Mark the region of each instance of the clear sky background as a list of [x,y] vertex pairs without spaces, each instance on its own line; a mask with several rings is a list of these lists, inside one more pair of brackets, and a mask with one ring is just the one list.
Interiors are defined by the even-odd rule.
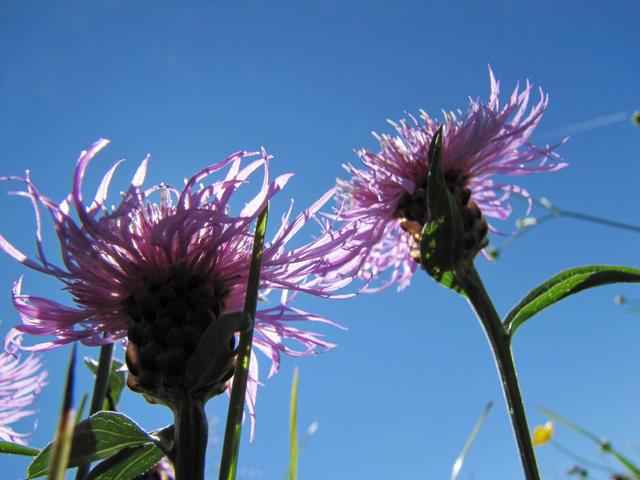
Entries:
[[[266,147],[274,157],[274,173],[295,172],[295,177],[273,206],[273,220],[291,197],[301,209],[333,185],[343,163],[357,161],[354,148],[378,148],[370,131],[391,132],[386,122],[426,108],[435,118],[440,110],[466,109],[469,97],[486,99],[489,92],[488,63],[502,82],[504,96],[527,78],[550,94],[550,105],[533,140],[552,143],[573,130],[572,139],[558,151],[571,166],[561,172],[521,178],[521,186],[566,208],[639,225],[640,131],[627,119],[640,105],[640,59],[637,53],[639,2],[539,2],[307,1],[175,2],[171,1],[21,2],[0,0],[0,174],[22,174],[28,167],[39,189],[58,201],[69,192],[77,154],[101,136],[113,142],[91,165],[86,192],[119,157],[129,160],[113,183],[113,193],[123,189],[145,154],[153,154],[148,182],[181,184],[183,178],[236,150]],[[298,304],[347,326],[349,330],[323,329],[340,347],[317,358],[285,359],[282,370],[258,392],[256,441],[250,446],[244,434],[239,475],[245,479],[281,479],[288,463],[288,405],[292,368],[300,367],[299,413],[301,430],[315,420],[320,427],[300,456],[300,479],[445,479],[484,405],[492,399],[496,405],[466,460],[460,479],[518,479],[523,477],[495,369],[481,329],[463,300],[418,273],[409,289],[336,302],[305,298]],[[607,437],[635,460],[640,460],[639,365],[640,317],[612,302],[617,292],[640,299],[637,287],[611,286],[570,299],[530,321],[515,338],[514,349],[531,424],[545,422],[534,406],[546,406]],[[479,268],[500,312],[504,313],[531,288],[564,268],[591,263],[639,265],[639,235],[560,218],[536,229],[511,246],[494,265],[479,258]],[[0,258],[0,335],[4,335],[19,319],[10,302],[11,282],[25,273],[25,290],[68,301],[56,282],[28,271],[3,254]],[[37,403],[39,425],[30,442],[40,447],[53,438],[69,347],[45,354],[51,382]],[[0,227],[4,235],[32,254],[34,225],[28,201],[3,195],[10,186],[1,186]],[[128,391],[122,408],[148,429],[171,422],[165,407],[149,406]],[[221,397],[207,407],[212,423],[207,478],[215,478],[227,401]],[[547,445],[537,451],[544,479],[564,479],[573,461]],[[606,463],[594,447],[560,426],[555,438],[591,459]],[[28,462],[22,458],[0,457],[2,478],[21,478]],[[616,114],[623,120],[593,129],[570,126]],[[56,251],[54,234],[47,230],[50,252]],[[517,214],[499,227],[512,231]],[[23,431],[33,427],[30,418],[17,425]],[[525,205],[514,201],[519,214]]]

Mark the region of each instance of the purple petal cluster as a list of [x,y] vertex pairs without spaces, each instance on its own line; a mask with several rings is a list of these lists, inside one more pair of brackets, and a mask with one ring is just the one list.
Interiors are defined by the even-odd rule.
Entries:
[[3,351],[0,355],[0,440],[25,445],[28,434],[17,433],[9,425],[35,412],[26,408],[39,396],[48,373],[42,369],[42,361],[40,357],[31,354],[22,362],[19,357]]
[[[486,217],[503,220],[513,211],[509,199],[512,194],[520,195],[530,202],[529,194],[517,184],[495,180],[496,175],[518,176],[558,170],[566,166],[553,150],[559,145],[539,147],[529,141],[548,104],[548,96],[540,90],[540,99],[528,109],[533,87],[528,82],[522,91],[517,85],[505,105],[501,106],[499,97],[500,85],[489,68],[491,88],[488,102],[471,100],[466,114],[445,111],[442,123],[432,119],[425,111],[421,113],[421,122],[414,117],[391,124],[396,129],[396,135],[374,135],[380,144],[380,152],[361,150],[358,155],[364,168],[345,165],[346,170],[353,176],[349,181],[338,180],[339,218],[359,223],[359,238],[363,245],[360,260],[353,272],[368,283],[368,291],[375,291],[397,283],[399,291],[407,286],[418,264],[411,256],[411,233],[401,226],[398,211],[400,202],[426,185],[429,145],[436,130],[443,124],[444,130],[442,162],[445,178],[455,179],[461,187],[470,191],[471,199]],[[495,227],[489,225],[489,230],[496,232]]]
[[[86,345],[102,345],[125,337],[131,320],[127,312],[127,299],[144,290],[150,280],[166,277],[174,269],[212,279],[224,294],[222,314],[242,310],[253,242],[252,224],[270,199],[286,185],[292,175],[270,176],[270,157],[264,152],[236,152],[224,160],[206,167],[191,177],[181,189],[164,184],[143,188],[149,156],[139,166],[127,191],[123,193],[119,205],[109,208],[105,205],[110,182],[120,162],[107,171],[92,199],[86,202],[82,191],[83,177],[91,159],[109,143],[102,138],[80,155],[75,169],[71,194],[58,204],[38,191],[29,176],[4,178],[20,182],[25,188],[20,194],[31,199],[37,221],[36,236],[37,256],[29,258],[0,235],[0,247],[25,266],[59,279],[73,298],[75,306],[67,306],[46,298],[23,293],[20,280],[13,287],[13,301],[23,321],[11,331],[4,342],[10,349],[25,334],[49,337],[44,342],[22,349],[45,350],[77,340]],[[291,207],[284,215],[273,238],[265,244],[260,285],[264,296],[279,292],[279,301],[258,310],[255,327],[254,346],[271,360],[270,376],[278,370],[281,353],[295,356],[310,355],[333,348],[321,335],[295,326],[304,321],[332,322],[291,306],[291,302],[299,291],[328,298],[349,281],[331,282],[325,280],[351,261],[356,253],[338,246],[345,244],[354,233],[346,227],[335,232],[329,220],[315,215],[332,196],[332,190],[294,218]],[[51,215],[60,246],[62,265],[55,264],[47,257],[42,243],[41,216],[43,209]],[[261,169],[263,173],[260,190],[239,212],[233,214],[231,202],[234,192]],[[288,243],[311,219],[321,226],[321,234],[311,241],[294,249],[288,249]],[[252,415],[258,381],[257,361],[254,356],[251,366],[251,379],[247,394]],[[208,180],[215,173],[219,178]]]

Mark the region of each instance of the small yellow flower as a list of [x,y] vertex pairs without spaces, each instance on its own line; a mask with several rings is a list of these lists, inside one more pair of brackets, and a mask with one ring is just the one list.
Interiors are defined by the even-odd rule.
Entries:
[[533,446],[538,446],[543,445],[547,443],[552,439],[554,427],[553,422],[549,421],[543,426],[539,425],[535,427],[533,434],[532,441]]

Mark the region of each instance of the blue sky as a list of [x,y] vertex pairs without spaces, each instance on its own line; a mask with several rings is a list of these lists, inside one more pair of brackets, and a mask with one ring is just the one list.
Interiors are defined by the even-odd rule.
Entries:
[[[93,163],[87,182],[93,182],[119,157],[129,160],[114,181],[114,191],[124,189],[138,162],[151,152],[150,184],[164,181],[176,184],[199,168],[240,149],[266,148],[274,156],[273,171],[296,175],[273,209],[284,208],[291,197],[301,209],[333,185],[343,163],[357,161],[354,148],[377,148],[370,131],[391,132],[386,119],[398,119],[423,107],[436,118],[440,110],[466,109],[469,97],[486,99],[489,89],[487,65],[491,64],[507,96],[517,81],[529,79],[550,94],[550,105],[533,140],[554,142],[572,125],[615,114],[626,117],[640,107],[640,71],[636,44],[640,4],[623,0],[602,8],[601,2],[542,2],[243,1],[232,5],[210,2],[0,2],[0,174],[20,174],[30,168],[35,184],[55,200],[67,195],[77,154],[101,136],[113,142]],[[301,305],[345,325],[350,330],[324,329],[339,348],[318,358],[285,359],[282,370],[259,392],[257,437],[253,446],[244,441],[240,459],[242,478],[281,478],[288,462],[288,397],[293,367],[300,367],[299,413],[302,426],[318,421],[319,429],[302,454],[299,479],[350,478],[448,478],[451,466],[482,408],[490,399],[497,403],[465,463],[461,479],[521,479],[520,468],[497,377],[483,334],[464,301],[419,274],[408,289],[341,301],[302,300]],[[531,424],[546,420],[533,407],[546,406],[610,439],[636,460],[640,455],[630,444],[639,441],[639,319],[613,303],[615,293],[640,298],[637,287],[615,286],[583,294],[549,310],[522,328],[513,344]],[[576,133],[559,152],[571,166],[561,172],[522,178],[520,183],[535,196],[545,196],[562,207],[640,225],[636,182],[640,175],[640,131],[627,120]],[[638,265],[639,236],[562,218],[538,228],[514,243],[494,265],[478,259],[479,269],[502,314],[533,286],[566,267],[594,263]],[[0,335],[19,320],[10,303],[10,283],[25,273],[25,290],[65,300],[56,284],[0,255]],[[51,382],[37,404],[39,423],[31,443],[43,446],[54,434],[68,348],[45,354]],[[0,211],[1,232],[27,251],[33,252],[33,222],[28,202],[3,195],[10,189],[3,184]],[[129,392],[123,409],[150,429],[170,422],[163,407],[149,406]],[[226,400],[217,398],[208,406],[212,424],[209,472],[214,479]],[[546,446],[537,452],[544,479],[561,479],[573,461]],[[557,440],[603,463],[595,448],[560,428]],[[5,478],[20,478],[26,465],[24,459],[1,458]],[[512,230],[516,215],[500,227]],[[49,230],[50,249],[55,252],[54,237]]]

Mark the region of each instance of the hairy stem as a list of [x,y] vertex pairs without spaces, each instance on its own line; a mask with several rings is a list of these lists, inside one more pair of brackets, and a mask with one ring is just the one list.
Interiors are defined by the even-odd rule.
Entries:
[[500,377],[503,391],[507,404],[512,426],[516,439],[526,480],[540,480],[540,478],[532,445],[525,412],[510,344],[510,338],[504,330],[499,316],[474,266],[472,265],[458,274],[458,279],[466,292],[468,300],[476,314],[486,335],[489,342]]

